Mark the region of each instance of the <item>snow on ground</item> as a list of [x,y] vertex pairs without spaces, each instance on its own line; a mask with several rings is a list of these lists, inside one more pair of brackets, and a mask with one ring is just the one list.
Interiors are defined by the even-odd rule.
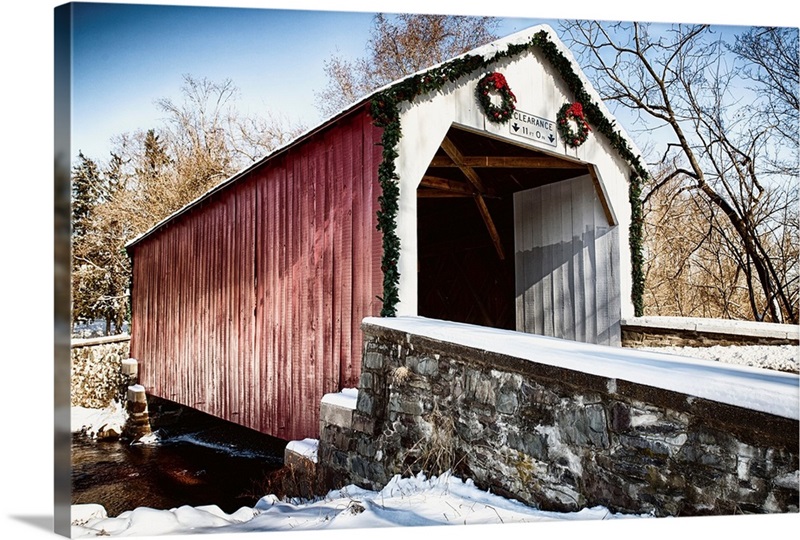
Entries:
[[798,373],[800,357],[800,346],[794,345],[775,345],[771,346],[757,345],[749,345],[747,346],[722,346],[700,347],[643,347],[636,350],[660,352],[694,358],[775,370]]
[[112,402],[112,404],[103,409],[95,409],[80,407],[71,407],[71,431],[75,433],[83,431],[90,437],[96,437],[98,432],[113,429],[118,433],[122,433],[122,429],[126,420],[127,415],[121,403],[117,402]]
[[[121,433],[128,416],[123,405],[115,401],[103,409],[94,409],[82,407],[71,407],[71,433],[78,433],[83,432],[86,436],[94,438],[103,433],[114,432],[118,435]],[[137,439],[136,444],[158,444],[158,437],[156,432]]]
[[440,477],[426,478],[422,475],[412,478],[395,477],[379,492],[361,489],[353,485],[329,492],[326,496],[307,502],[295,504],[282,501],[271,495],[264,496],[252,509],[244,507],[231,514],[226,514],[216,506],[189,507],[185,506],[169,510],[140,508],[120,514],[117,518],[105,518],[103,508],[96,505],[72,505],[72,538],[104,536],[133,536],[187,533],[313,530],[409,526],[529,523],[546,521],[599,520],[653,517],[649,515],[613,514],[601,506],[568,513],[538,511],[517,501],[506,499],[478,489],[470,480],[464,481],[445,474]]
[[[167,510],[140,507],[110,518],[100,504],[71,505],[71,538],[106,536],[157,536],[171,534],[221,533],[269,531],[312,530],[409,526],[520,523],[551,521],[608,520],[653,516],[614,514],[601,506],[570,513],[544,512],[478,489],[470,480],[464,481],[446,474],[428,479],[421,475],[414,478],[401,478],[397,476],[381,491],[370,491],[351,485],[313,500],[282,501],[268,493],[252,508],[243,507],[229,515],[214,505],[195,507],[184,506]],[[105,410],[96,410],[77,407],[72,408],[72,431],[95,434],[105,425],[125,423],[125,411],[116,403]],[[297,450],[316,449],[316,440],[292,441]],[[356,390],[349,390],[343,396],[351,400],[356,394]]]
[[[98,320],[79,322],[74,325],[72,336],[73,339],[86,339],[105,336],[105,330],[106,324],[105,320],[99,319]],[[129,322],[123,322],[121,328],[115,328],[112,323],[112,334],[127,334],[129,330]]]

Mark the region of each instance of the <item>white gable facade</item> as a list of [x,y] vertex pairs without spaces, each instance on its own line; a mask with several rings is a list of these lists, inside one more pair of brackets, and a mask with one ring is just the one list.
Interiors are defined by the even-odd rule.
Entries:
[[[620,340],[619,320],[633,316],[631,265],[628,228],[632,217],[628,189],[631,167],[611,146],[604,136],[591,131],[586,141],[576,148],[564,143],[554,126],[560,107],[575,100],[558,74],[536,48],[494,63],[437,91],[403,104],[400,109],[402,132],[395,164],[400,184],[399,212],[396,225],[401,246],[398,315],[427,315],[420,310],[419,267],[418,189],[449,131],[455,129],[531,151],[531,155],[545,155],[587,167],[570,178],[551,181],[545,179],[538,185],[513,192],[513,250],[515,291],[516,330],[582,341],[618,345]],[[490,121],[475,96],[477,82],[489,72],[501,72],[516,97],[514,117],[504,124]],[[541,25],[471,52],[488,58],[513,43],[523,43],[542,28],[550,33],[550,38],[567,58],[573,58],[548,27]],[[573,67],[608,118],[612,118],[574,62]],[[474,169],[489,187],[492,183],[491,169]]]

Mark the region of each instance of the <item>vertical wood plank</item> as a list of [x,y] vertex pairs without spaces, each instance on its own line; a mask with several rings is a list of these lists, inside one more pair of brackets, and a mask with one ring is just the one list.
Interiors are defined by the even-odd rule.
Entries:
[[596,233],[594,220],[593,203],[593,198],[585,195],[586,199],[587,234],[588,242],[586,248],[584,266],[584,277],[585,275],[584,287],[586,298],[584,314],[587,322],[587,334],[588,340],[592,343],[597,343],[596,290],[596,258],[595,254],[596,248]]
[[553,251],[551,247],[551,243],[554,236],[554,222],[552,218],[553,198],[551,185],[546,185],[541,188],[541,224],[542,237],[538,245],[543,251],[541,270],[543,322],[543,334],[549,336],[555,336],[553,294]]
[[525,332],[524,309],[525,277],[525,266],[524,261],[525,251],[524,232],[523,227],[527,221],[523,209],[524,192],[513,193],[514,246],[515,274],[515,330]]
[[609,345],[616,346],[621,346],[621,325],[620,327],[621,315],[620,267],[619,258],[619,226],[614,226],[608,234],[610,238],[610,243],[608,251],[609,267],[610,271],[609,280],[609,306],[608,310],[609,330]]
[[572,286],[572,277],[574,270],[572,263],[572,255],[574,248],[574,236],[572,228],[572,220],[573,204],[571,194],[571,186],[572,182],[568,180],[558,183],[561,214],[561,236],[560,240],[561,252],[559,261],[561,268],[560,282],[561,294],[560,292],[561,302],[559,313],[562,320],[562,332],[560,337],[571,340],[575,340],[574,302],[574,290]]
[[596,247],[595,251],[596,261],[596,305],[597,327],[597,339],[599,344],[609,344],[609,319],[608,315],[609,303],[609,260],[608,247],[609,243],[607,223],[602,208],[595,194],[594,214],[596,235]]
[[353,307],[353,271],[352,260],[353,256],[352,221],[352,203],[353,185],[356,173],[356,164],[354,160],[354,142],[351,129],[342,134],[343,144],[341,158],[344,166],[340,194],[340,206],[341,210],[337,226],[340,227],[342,236],[339,255],[343,261],[340,270],[342,274],[341,305],[341,361],[338,384],[340,387],[344,385],[352,369]]
[[529,209],[528,214],[532,219],[529,226],[532,277],[529,276],[530,298],[526,303],[526,320],[532,321],[526,326],[533,329],[532,333],[545,335],[544,285],[542,279],[544,260],[542,247],[543,243],[542,217],[542,200],[543,196],[541,188],[531,192],[528,198]]
[[571,281],[574,292],[573,313],[573,319],[575,323],[575,340],[583,342],[587,341],[586,322],[584,311],[585,298],[584,281],[584,263],[586,226],[585,221],[585,199],[582,194],[580,180],[576,179],[570,182],[572,210],[572,231],[573,239],[572,272]]
[[327,138],[320,133],[313,142],[290,150],[213,196],[134,248],[134,316],[132,351],[143,357],[143,376],[158,394],[270,434],[291,438],[315,435],[318,427],[318,398],[345,382],[354,383],[360,370],[361,341],[360,322],[364,316],[377,314],[382,283],[380,270],[381,238],[376,228],[377,166],[381,159],[380,130],[373,127],[364,110],[341,123],[343,131]]

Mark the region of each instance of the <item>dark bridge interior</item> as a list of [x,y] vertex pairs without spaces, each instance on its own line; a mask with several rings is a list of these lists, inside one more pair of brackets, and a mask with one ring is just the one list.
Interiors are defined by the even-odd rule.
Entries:
[[452,126],[426,171],[417,192],[418,240],[418,313],[422,316],[497,328],[516,329],[515,295],[514,224],[513,193],[594,172],[590,167]]

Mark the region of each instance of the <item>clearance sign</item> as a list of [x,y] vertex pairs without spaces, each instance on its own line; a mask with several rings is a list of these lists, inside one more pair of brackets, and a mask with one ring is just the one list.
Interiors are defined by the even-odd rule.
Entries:
[[557,143],[556,127],[554,121],[549,120],[529,114],[519,110],[515,110],[511,119],[508,123],[510,133],[521,136],[555,147]]

